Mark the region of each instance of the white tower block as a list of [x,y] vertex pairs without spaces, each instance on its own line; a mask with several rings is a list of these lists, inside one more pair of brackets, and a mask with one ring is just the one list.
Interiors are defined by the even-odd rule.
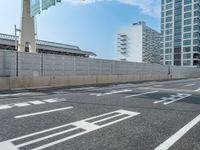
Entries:
[[27,51],[30,52],[35,53],[36,51],[35,33],[35,24],[34,17],[31,17],[30,12],[30,0],[22,0],[22,9],[21,26],[21,30],[20,34],[19,41],[18,51],[23,52]]

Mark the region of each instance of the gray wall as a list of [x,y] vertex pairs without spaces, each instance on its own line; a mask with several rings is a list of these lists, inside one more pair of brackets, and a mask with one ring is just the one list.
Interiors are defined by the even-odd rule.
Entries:
[[[156,64],[149,64],[129,62],[125,62],[109,60],[97,59],[85,58],[65,56],[46,54],[22,53],[18,53],[18,58],[16,52],[12,51],[6,51],[0,50],[0,76],[18,76],[34,76],[60,76],[75,75],[79,76],[104,75],[150,75],[154,76],[159,75],[167,75],[169,71],[169,66],[163,66]],[[173,77],[181,78],[188,77],[195,77],[200,75],[200,69],[198,68],[179,67],[171,66],[170,68],[170,72]]]

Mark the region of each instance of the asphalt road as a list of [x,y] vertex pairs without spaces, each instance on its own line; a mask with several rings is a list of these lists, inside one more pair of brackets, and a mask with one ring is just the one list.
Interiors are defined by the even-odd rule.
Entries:
[[0,93],[0,150],[93,150],[178,150],[200,150],[200,78],[190,79],[168,81],[156,81],[136,83],[117,84],[74,87],[68,87],[45,89],[6,91]]

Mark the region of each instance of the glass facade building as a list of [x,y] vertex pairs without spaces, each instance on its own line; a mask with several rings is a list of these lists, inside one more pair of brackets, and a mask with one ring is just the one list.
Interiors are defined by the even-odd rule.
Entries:
[[161,16],[162,14],[161,21],[161,64],[165,65],[184,66],[189,66],[191,67],[200,65],[200,0],[161,0]]

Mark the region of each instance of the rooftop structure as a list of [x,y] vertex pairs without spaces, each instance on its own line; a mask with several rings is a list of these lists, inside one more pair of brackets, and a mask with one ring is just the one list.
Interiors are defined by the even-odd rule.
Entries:
[[[96,54],[92,52],[87,51],[83,51],[77,46],[65,44],[58,43],[46,41],[40,40],[36,40],[36,48],[38,53],[56,54],[61,55],[79,56],[82,57],[96,56]],[[4,34],[0,33],[0,49],[5,50],[16,50],[16,40],[18,40],[18,37],[12,35]]]

